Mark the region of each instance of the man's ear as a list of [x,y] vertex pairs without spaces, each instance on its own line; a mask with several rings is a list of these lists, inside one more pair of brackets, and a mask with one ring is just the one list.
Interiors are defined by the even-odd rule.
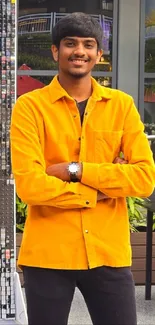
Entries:
[[96,64],[98,64],[99,63],[101,58],[103,54],[103,50],[101,49],[102,50],[98,50],[97,55]]
[[52,45],[51,48],[52,55],[54,59],[55,62],[58,62],[58,48],[54,45]]

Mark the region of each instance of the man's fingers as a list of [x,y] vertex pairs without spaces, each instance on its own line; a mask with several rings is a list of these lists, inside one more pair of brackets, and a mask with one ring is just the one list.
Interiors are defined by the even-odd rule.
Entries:
[[102,200],[110,198],[109,197],[103,193],[99,192],[98,191],[97,200],[97,201],[101,201]]
[[118,157],[115,158],[113,163],[115,164],[118,163],[123,164],[127,164],[128,162],[128,161],[122,158]]
[[109,198],[107,195],[103,194],[103,199],[105,199]]

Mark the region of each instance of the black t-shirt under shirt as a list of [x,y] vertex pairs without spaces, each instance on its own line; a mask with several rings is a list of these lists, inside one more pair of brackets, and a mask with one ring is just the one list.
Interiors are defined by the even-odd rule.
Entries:
[[81,125],[83,121],[84,112],[87,104],[88,99],[85,100],[80,102],[77,102],[76,100],[77,107],[78,107],[81,119]]

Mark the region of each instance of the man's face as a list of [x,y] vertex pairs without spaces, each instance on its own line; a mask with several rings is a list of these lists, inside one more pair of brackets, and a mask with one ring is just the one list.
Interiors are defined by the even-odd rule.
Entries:
[[65,38],[61,40],[59,49],[54,45],[52,45],[52,53],[55,61],[58,61],[59,65],[59,73],[62,73],[77,78],[81,78],[85,76],[90,73],[95,64],[98,63],[102,54],[102,51],[97,49],[97,43],[95,39],[95,38],[88,37],[90,38],[72,37],[65,37]]

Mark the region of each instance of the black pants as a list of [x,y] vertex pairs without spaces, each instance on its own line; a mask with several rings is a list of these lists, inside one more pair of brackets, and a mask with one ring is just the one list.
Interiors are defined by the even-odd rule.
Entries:
[[71,305],[73,298],[75,287],[78,287],[84,298],[90,314],[93,324],[98,325],[137,325],[136,318],[135,293],[133,279],[130,268],[122,268],[100,267],[92,269],[79,271],[67,270],[54,270],[29,267],[23,267],[26,294],[29,325],[67,325]]

